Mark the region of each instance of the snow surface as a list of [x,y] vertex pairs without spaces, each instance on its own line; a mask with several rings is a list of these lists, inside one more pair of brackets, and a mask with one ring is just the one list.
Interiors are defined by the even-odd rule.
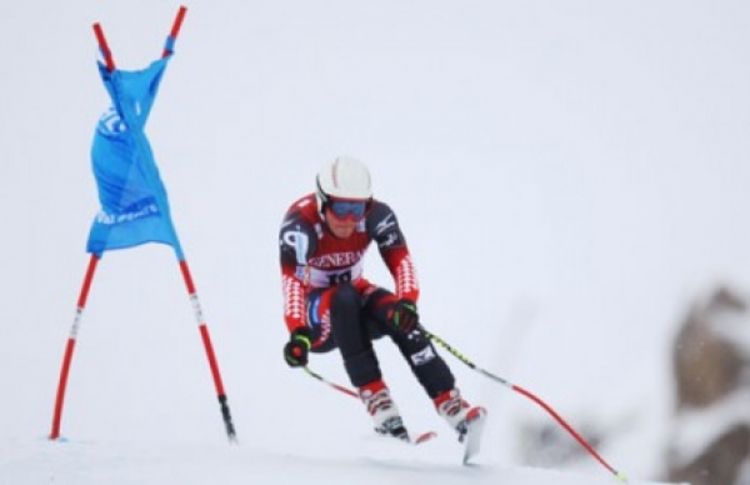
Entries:
[[[574,425],[599,424],[613,433],[599,451],[632,478],[661,479],[670,423],[669,342],[690,301],[721,282],[750,289],[750,177],[749,3],[739,0],[636,0],[625,2],[531,0],[522,2],[422,0],[193,1],[147,129],[170,195],[174,219],[195,277],[242,445],[227,446],[206,360],[171,249],[155,245],[105,255],[96,276],[73,360],[63,423],[67,443],[46,442],[62,354],[87,259],[83,247],[98,204],[88,159],[93,126],[109,103],[96,71],[92,21],[101,21],[119,66],[138,69],[158,55],[178,4],[160,1],[0,2],[0,210],[4,229],[0,244],[0,292],[5,322],[0,327],[0,483],[288,483],[294,474],[310,483],[341,482],[559,484],[613,483],[602,468],[587,457],[556,472],[526,469],[519,460],[520,424],[550,419],[531,403],[450,360],[466,398],[487,405],[491,414],[478,467],[459,467],[455,444],[391,345],[378,343],[382,367],[409,427],[441,432],[432,450],[390,450],[368,439],[368,423],[360,404],[285,366],[280,355],[284,340],[276,237],[282,213],[294,198],[312,189],[313,174],[324,161],[340,153],[358,156],[372,167],[376,194],[396,208],[422,282],[421,312],[426,326],[483,366],[541,395]],[[347,383],[338,356],[314,358],[312,368],[336,382]],[[391,284],[374,250],[366,262],[371,280]]]
[[[341,455],[272,451],[262,446],[229,447],[224,445],[174,443],[167,447],[157,447],[131,442],[106,441],[93,443],[15,443],[1,461],[5,471],[0,483],[6,484],[29,483],[82,484],[112,483],[123,484],[194,484],[219,483],[228,485],[254,483],[262,484],[309,483],[380,485],[384,483],[428,483],[436,485],[447,485],[463,483],[498,484],[609,485],[620,482],[608,476],[592,476],[560,471],[489,465],[467,467],[434,453],[429,447],[407,449],[398,443],[392,448],[380,443],[367,454],[350,453]],[[657,484],[653,482],[632,481],[633,485]]]

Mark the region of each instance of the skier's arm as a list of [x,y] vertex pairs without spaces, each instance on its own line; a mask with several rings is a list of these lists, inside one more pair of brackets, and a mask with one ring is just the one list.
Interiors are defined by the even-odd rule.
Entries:
[[378,246],[382,258],[394,279],[396,296],[400,299],[405,299],[416,303],[419,296],[419,287],[416,272],[409,253],[405,238],[400,228],[394,212],[385,204],[375,200],[367,218],[368,230]]
[[284,304],[284,319],[289,332],[305,327],[305,293],[304,272],[308,260],[315,251],[317,241],[315,232],[311,225],[296,215],[292,214],[283,221],[280,233],[280,260],[282,276],[282,289]]

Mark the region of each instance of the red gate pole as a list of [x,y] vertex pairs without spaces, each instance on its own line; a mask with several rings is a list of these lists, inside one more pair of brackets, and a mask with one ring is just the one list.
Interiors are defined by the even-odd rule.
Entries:
[[[197,294],[195,285],[187,262],[181,255],[181,250],[178,254],[179,265],[194,312],[208,361],[215,388],[220,405],[221,412],[227,435],[230,441],[236,441],[236,433],[232,419],[218,363],[199,299]],[[181,27],[187,10],[186,6],[180,6],[172,26],[162,53],[162,59],[172,55],[175,42]]]
[[101,52],[104,57],[106,65],[108,71],[111,72],[115,69],[115,66],[111,51],[108,45],[102,29],[100,24],[98,22],[93,24],[93,27],[99,46]]
[[[100,256],[92,252],[80,292],[74,321],[67,341],[58,383],[51,431],[48,439],[54,440],[59,438],[64,401],[70,367],[83,312],[85,308],[93,278]],[[109,72],[115,69],[113,58],[100,24],[98,22],[93,24],[93,29],[101,52],[105,60],[106,66]]]
[[193,279],[186,260],[182,259],[179,264],[199,328],[200,333],[209,364],[217,395],[220,404],[221,412],[225,426],[226,432],[230,441],[236,441],[236,434],[227,400],[226,394],[208,329],[207,325],[204,319],[202,310]]
[[167,42],[162,53],[162,58],[165,58],[173,53],[173,47],[180,30],[185,15],[187,10],[186,6],[180,6],[178,12],[174,21],[169,35],[167,39]]
[[49,438],[52,440],[59,438],[62,413],[66,388],[71,361],[82,316],[86,303],[96,267],[100,257],[92,253],[80,292],[75,317],[70,332],[65,351],[61,369],[56,397],[52,426]]

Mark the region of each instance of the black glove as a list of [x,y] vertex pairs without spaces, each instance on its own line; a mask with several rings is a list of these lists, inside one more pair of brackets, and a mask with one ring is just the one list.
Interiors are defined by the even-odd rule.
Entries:
[[416,305],[413,301],[406,299],[399,299],[388,313],[388,320],[390,325],[407,334],[412,332],[419,325],[419,317],[417,311]]
[[289,342],[285,344],[283,352],[285,360],[289,366],[294,367],[306,366],[308,361],[308,353],[311,347],[311,333],[309,329],[304,327],[296,329],[291,333]]

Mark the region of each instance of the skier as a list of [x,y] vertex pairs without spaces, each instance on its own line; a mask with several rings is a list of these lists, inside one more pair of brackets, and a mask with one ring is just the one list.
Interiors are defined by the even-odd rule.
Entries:
[[[292,367],[307,366],[309,352],[318,353],[339,349],[349,378],[374,421],[375,431],[409,442],[409,436],[382,376],[372,341],[386,335],[396,344],[441,416],[457,431],[461,442],[474,441],[477,447],[486,412],[485,408],[469,406],[455,386],[455,379],[444,360],[439,356],[420,326],[416,304],[419,294],[419,286],[406,243],[394,213],[387,204],[372,198],[370,173],[363,163],[354,158],[340,157],[324,165],[316,177],[316,191],[294,202],[284,217],[280,233],[280,249],[285,322],[291,335],[283,350],[284,359]],[[371,283],[363,277],[363,258],[366,250],[373,239],[395,281],[395,294]]]

